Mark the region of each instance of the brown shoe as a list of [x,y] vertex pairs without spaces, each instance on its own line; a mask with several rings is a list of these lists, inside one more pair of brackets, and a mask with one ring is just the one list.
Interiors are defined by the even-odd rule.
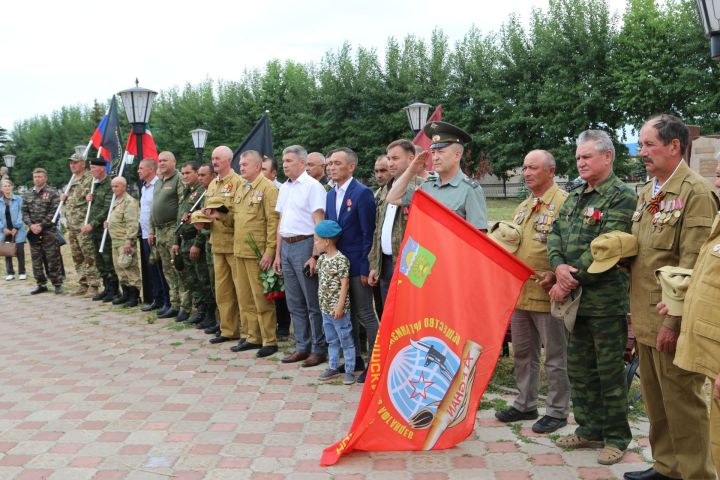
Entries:
[[76,290],[72,292],[71,296],[86,296],[86,295],[88,291],[88,287],[86,286],[79,286]]
[[89,286],[91,287],[88,287],[86,292],[83,296],[87,298],[91,298],[97,295],[98,293],[98,287],[94,286]]
[[292,354],[286,357],[281,360],[282,363],[294,363],[308,359],[308,357],[311,355],[307,352],[297,352],[297,351]]
[[326,361],[326,356],[322,354],[311,353],[307,359],[303,362],[302,367],[306,368],[309,367],[313,367],[321,364]]

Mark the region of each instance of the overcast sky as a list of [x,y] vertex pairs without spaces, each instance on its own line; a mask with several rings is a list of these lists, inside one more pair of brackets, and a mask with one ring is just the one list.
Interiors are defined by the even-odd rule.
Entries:
[[[344,41],[375,49],[382,55],[388,38],[402,39],[409,33],[428,40],[433,28],[440,27],[453,45],[475,24],[482,32],[497,31],[514,11],[526,22],[533,6],[546,8],[547,0],[520,0],[488,1],[368,0],[351,2],[339,0],[268,0],[255,2],[208,0],[197,2],[150,0],[122,3],[91,0],[41,1],[4,2],[2,8],[0,79],[0,126],[10,130],[16,121],[57,110],[66,105],[91,104],[94,99],[105,100],[118,91],[134,86],[136,76],[141,86],[159,91],[189,83],[195,84],[207,78],[229,80],[238,80],[246,69],[261,68],[272,58],[319,63],[326,51],[338,49]],[[622,14],[625,0],[608,0],[612,11]]]

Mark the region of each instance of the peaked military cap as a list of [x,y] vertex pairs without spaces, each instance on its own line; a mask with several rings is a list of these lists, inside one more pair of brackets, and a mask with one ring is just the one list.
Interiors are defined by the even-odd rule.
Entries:
[[471,141],[471,136],[461,129],[449,123],[440,121],[435,121],[427,123],[424,127],[423,130],[432,143],[430,146],[431,149],[438,149],[443,148],[453,143],[457,143],[462,145]]
[[82,156],[75,153],[73,153],[69,158],[70,161],[77,162],[83,162],[85,161],[83,157]]

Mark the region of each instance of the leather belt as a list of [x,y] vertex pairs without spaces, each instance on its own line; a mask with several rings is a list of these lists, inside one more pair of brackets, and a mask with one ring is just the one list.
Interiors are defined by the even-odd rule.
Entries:
[[282,237],[282,240],[290,244],[302,241],[307,239],[312,238],[312,235],[296,235],[298,236],[286,237]]

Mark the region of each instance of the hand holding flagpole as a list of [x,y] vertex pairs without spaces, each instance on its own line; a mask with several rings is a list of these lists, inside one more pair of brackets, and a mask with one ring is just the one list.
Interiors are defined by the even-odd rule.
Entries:
[[[64,204],[65,200],[61,200],[52,219],[52,223],[56,222],[59,216],[61,210]],[[68,183],[64,192],[64,195],[67,196],[70,189],[73,184],[75,179],[74,173],[73,175]],[[90,148],[92,144],[92,140],[90,140],[87,146],[84,151],[83,156],[83,160],[86,160]]]

